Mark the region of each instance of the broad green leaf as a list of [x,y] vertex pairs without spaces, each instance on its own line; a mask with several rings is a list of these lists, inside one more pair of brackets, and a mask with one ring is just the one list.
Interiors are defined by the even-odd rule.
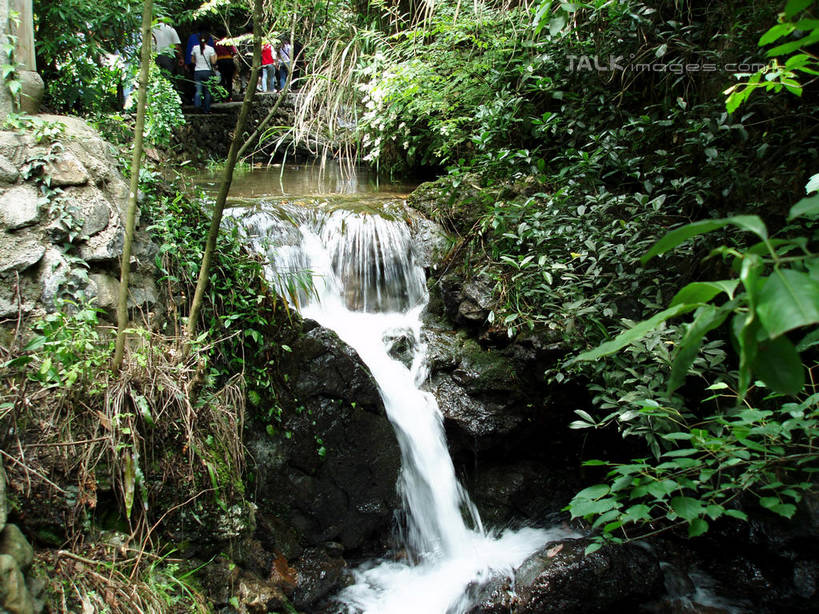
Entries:
[[819,329],[816,329],[807,335],[797,344],[796,348],[797,352],[802,352],[806,350],[819,344]]
[[752,371],[758,377],[773,391],[788,394],[796,394],[803,388],[805,381],[804,367],[798,353],[792,343],[784,335],[772,340],[767,340],[760,343],[752,364]]
[[770,28],[758,41],[758,46],[764,46],[774,42],[779,39],[790,34],[795,28],[795,24],[789,23],[781,23]]
[[598,550],[602,547],[602,543],[600,542],[593,542],[587,546],[584,552],[584,555],[589,555],[597,551]]
[[671,231],[655,243],[647,253],[640,259],[644,265],[653,257],[664,253],[676,247],[690,238],[722,228],[729,225],[733,225],[745,231],[754,233],[762,239],[767,239],[767,228],[760,218],[754,215],[741,215],[727,218],[703,220],[686,225]]
[[673,457],[671,458],[678,457],[689,456],[698,452],[698,450],[694,448],[687,448],[683,449],[679,449],[670,451],[663,454],[663,457]]
[[688,284],[678,291],[672,300],[670,306],[679,304],[706,303],[722,292],[724,292],[732,299],[739,280],[723,280],[711,282],[693,282]]
[[805,189],[807,194],[809,194],[816,191],[819,192],[819,172],[811,177],[806,185]]
[[748,517],[744,512],[738,510],[730,509],[725,510],[725,515],[736,518],[742,520],[747,521]]
[[763,497],[759,499],[759,504],[773,512],[790,519],[796,513],[796,505],[783,503],[777,497]]
[[782,44],[767,51],[767,57],[774,57],[789,54],[802,49],[807,49],[812,45],[819,41],[819,33],[814,32],[809,35],[797,40]]
[[615,498],[606,498],[594,501],[585,499],[577,500],[573,500],[570,505],[570,509],[572,518],[602,514],[620,505]]
[[760,273],[763,265],[760,256],[747,254],[742,260],[740,278],[746,290],[750,308],[746,314],[737,313],[733,319],[731,329],[735,339],[740,357],[738,391],[740,398],[744,397],[751,383],[751,365],[757,350],[757,334],[760,330],[760,326],[755,309],[757,298]]
[[593,485],[582,490],[575,495],[574,499],[591,499],[589,500],[597,499],[609,493],[609,486],[604,484]]
[[771,338],[775,338],[790,330],[819,322],[819,283],[806,274],[795,270],[777,268],[763,285],[757,298],[756,311],[762,324]]
[[672,497],[669,504],[672,510],[681,518],[685,520],[691,521],[698,517],[702,510],[702,504],[700,500],[684,496]]
[[687,305],[681,304],[666,309],[656,314],[651,318],[641,322],[620,334],[614,339],[604,343],[596,348],[583,353],[570,360],[567,364],[582,361],[592,361],[611,354],[640,339],[663,322],[678,315],[692,311],[697,307],[693,305]]
[[660,434],[660,437],[666,440],[672,441],[679,440],[690,440],[692,437],[692,433],[688,432],[674,432],[672,433],[664,434]]
[[641,504],[637,504],[628,508],[623,515],[623,522],[635,522],[641,520],[650,520],[650,509],[647,505]]
[[648,485],[648,493],[653,495],[656,499],[662,499],[679,488],[681,486],[676,481],[669,479],[665,479],[665,480],[654,482]]
[[803,10],[813,4],[815,0],[788,0],[785,6],[785,18],[790,19]]
[[693,321],[687,328],[683,337],[677,346],[673,360],[670,376],[667,385],[667,392],[669,396],[684,383],[689,370],[696,358],[705,335],[721,325],[732,312],[733,306],[729,304],[718,308],[711,305],[706,305],[698,310]]
[[703,534],[708,531],[709,526],[707,521],[702,518],[695,518],[690,521],[688,529],[688,536],[691,538],[699,536]]
[[819,216],[819,194],[815,195],[815,196],[803,198],[790,208],[788,218],[788,222],[799,217],[814,217]]
[[44,347],[46,342],[46,337],[43,335],[37,335],[22,349],[25,351],[35,351],[40,349]]

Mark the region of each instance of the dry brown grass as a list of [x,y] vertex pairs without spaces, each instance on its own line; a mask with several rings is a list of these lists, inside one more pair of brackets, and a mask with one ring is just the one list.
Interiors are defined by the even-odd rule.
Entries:
[[[113,376],[106,365],[80,378],[71,388],[47,387],[31,378],[46,357],[40,350],[28,365],[0,367],[0,454],[8,473],[10,493],[19,511],[19,523],[36,537],[40,528],[61,529],[62,548],[38,553],[41,567],[47,569],[53,612],[170,613],[169,602],[181,598],[188,612],[203,605],[200,595],[164,571],[170,563],[151,554],[161,548],[163,524],[194,501],[237,501],[245,465],[242,435],[245,405],[242,376],[236,375],[216,390],[206,382],[208,345],[184,354],[179,340],[141,329],[135,332],[120,374]],[[127,524],[118,548],[99,546],[98,532],[89,530],[89,520],[100,516],[102,504]],[[15,344],[0,347],[0,365],[17,356],[32,355]]]

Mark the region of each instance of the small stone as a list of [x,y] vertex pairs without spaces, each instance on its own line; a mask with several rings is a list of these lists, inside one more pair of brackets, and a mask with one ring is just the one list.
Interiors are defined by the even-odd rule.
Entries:
[[34,187],[29,185],[22,185],[10,189],[0,196],[0,224],[4,225],[7,230],[14,230],[36,224],[40,219],[39,195]]
[[22,570],[27,569],[33,561],[34,552],[32,547],[18,527],[14,524],[7,524],[0,535],[0,554],[8,555],[14,558],[18,567]]
[[44,255],[46,248],[36,238],[28,236],[23,237],[7,236],[0,242],[0,274],[10,271],[16,271],[21,272],[38,263]]
[[34,614],[34,605],[25,583],[25,579],[14,558],[8,555],[0,555],[0,611],[10,614]]
[[14,184],[19,179],[19,172],[17,168],[9,159],[4,156],[0,155],[0,183]]
[[46,175],[50,176],[52,186],[59,187],[85,185],[89,182],[89,176],[88,172],[76,155],[69,151],[65,151],[57,161],[49,164],[45,171]]

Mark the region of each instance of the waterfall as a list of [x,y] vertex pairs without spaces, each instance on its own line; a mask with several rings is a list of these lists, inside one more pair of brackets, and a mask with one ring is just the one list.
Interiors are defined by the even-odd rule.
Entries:
[[[289,209],[276,215],[260,212],[243,218],[242,224],[252,237],[256,248],[270,255],[269,275],[279,283],[309,270],[313,289],[279,286],[282,293],[293,298],[302,314],[335,331],[339,337],[356,350],[376,380],[388,417],[395,429],[403,460],[398,486],[406,523],[402,535],[405,558],[371,562],[354,571],[356,583],[337,596],[342,608],[351,613],[382,614],[460,614],[470,607],[471,588],[488,580],[495,574],[508,573],[547,541],[566,536],[563,530],[526,529],[496,533],[484,529],[477,510],[458,480],[446,445],[442,416],[434,396],[420,388],[428,375],[421,332],[421,314],[428,300],[424,273],[418,262],[406,223],[367,211]],[[406,364],[390,356],[391,345],[397,337],[409,339],[413,359]],[[283,217],[291,221],[290,225],[280,223]]]

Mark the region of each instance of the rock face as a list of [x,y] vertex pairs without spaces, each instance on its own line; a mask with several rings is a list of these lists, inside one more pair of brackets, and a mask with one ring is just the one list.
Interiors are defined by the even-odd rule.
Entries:
[[479,591],[478,604],[470,610],[470,614],[584,614],[598,612],[635,611],[635,606],[658,594],[663,588],[658,560],[648,551],[636,546],[607,547],[587,556],[584,551],[589,542],[582,539],[550,543],[529,558],[515,571],[514,576],[492,582]]
[[[88,299],[105,294],[118,279],[123,238],[127,185],[119,173],[109,145],[83,121],[77,118],[41,115],[35,120],[55,127],[53,132],[61,134],[53,141],[42,140],[27,132],[0,131],[0,318],[12,317],[16,314],[57,310],[61,298],[77,298],[81,292]],[[150,307],[157,301],[152,256],[156,249],[143,231],[137,231],[135,240],[141,247],[134,250],[143,255],[136,264],[137,273],[131,286],[130,307]],[[114,306],[108,301],[100,307],[110,309]]]
[[33,549],[18,527],[13,524],[6,524],[7,514],[7,508],[5,474],[0,462],[0,612],[7,612],[11,614],[33,614],[41,610],[41,604],[36,602],[26,582],[25,572],[29,569],[33,560]]
[[396,484],[400,462],[399,448],[374,381],[356,353],[332,332],[310,321],[305,321],[300,337],[292,344],[292,351],[280,367],[287,375],[298,405],[276,433],[255,431],[248,445],[258,466],[259,500],[259,524],[269,527],[262,538],[271,551],[281,552],[288,558],[299,556],[305,548],[337,541],[345,551],[366,550],[388,533],[396,500]]

